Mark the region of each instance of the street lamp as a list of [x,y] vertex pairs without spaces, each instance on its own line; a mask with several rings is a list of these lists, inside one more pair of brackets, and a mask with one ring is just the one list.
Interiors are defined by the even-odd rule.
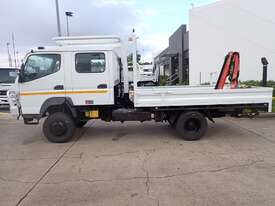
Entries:
[[57,24],[58,35],[60,38],[61,34],[61,26],[60,21],[59,8],[59,4],[58,0],[55,0],[56,6],[56,10]]
[[73,17],[73,12],[65,12],[67,24],[67,36],[70,36],[69,29],[69,17]]

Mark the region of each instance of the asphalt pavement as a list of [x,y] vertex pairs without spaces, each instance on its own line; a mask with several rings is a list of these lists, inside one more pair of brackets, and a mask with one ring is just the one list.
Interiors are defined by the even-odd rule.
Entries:
[[166,124],[150,122],[146,123],[107,123],[99,121],[91,121],[85,128],[78,130],[73,141],[65,144],[53,144],[48,142],[42,134],[41,125],[35,126],[25,126],[22,121],[11,119],[5,110],[0,112],[0,205],[7,206],[24,205],[63,205],[122,206],[130,205],[143,206],[224,205],[228,206],[237,205],[275,205],[275,199],[275,118],[239,119],[228,118],[217,120],[216,124],[209,123],[210,126],[206,136],[201,141],[193,142],[187,142],[178,137],[176,132]]

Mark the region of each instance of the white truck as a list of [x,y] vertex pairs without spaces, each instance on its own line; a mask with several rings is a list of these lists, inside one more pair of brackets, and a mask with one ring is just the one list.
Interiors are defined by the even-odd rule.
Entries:
[[[150,86],[157,85],[158,81],[158,73],[154,70],[154,66],[152,64],[150,65],[143,65],[137,64],[137,79],[136,77],[137,85],[140,86]],[[129,83],[133,83],[134,76],[133,67],[132,65],[127,67],[130,69],[129,70],[128,75],[128,79]]]
[[[25,124],[38,124],[42,118],[46,118],[43,124],[43,132],[48,140],[55,143],[67,142],[72,138],[77,127],[83,127],[90,119],[98,119],[109,122],[114,121],[124,122],[129,121],[137,121],[142,122],[146,121],[167,122],[186,140],[197,140],[204,136],[207,130],[208,123],[207,119],[214,123],[213,119],[230,115],[236,117],[244,113],[253,114],[260,112],[270,112],[272,107],[272,88],[242,88],[217,90],[213,87],[167,86],[138,87],[137,82],[136,36],[133,32],[129,41],[125,42],[116,36],[72,37],[62,37],[54,39],[59,46],[33,48],[25,57],[18,80],[18,89],[9,92],[9,97],[12,113],[23,117]],[[129,86],[128,76],[127,53],[127,44],[131,44],[133,48],[134,75],[133,86]]]
[[17,71],[19,71],[15,68],[6,67],[4,68],[0,68],[0,106],[3,107],[8,107],[9,105],[7,93],[13,85],[15,82],[17,75]]

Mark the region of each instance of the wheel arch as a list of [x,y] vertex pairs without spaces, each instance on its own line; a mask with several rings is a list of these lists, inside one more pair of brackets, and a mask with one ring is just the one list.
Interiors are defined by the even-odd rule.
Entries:
[[73,117],[76,118],[77,116],[77,112],[71,99],[70,98],[62,97],[54,97],[46,100],[42,105],[40,111],[40,118],[45,117],[47,112],[52,108],[56,108],[58,110],[59,107],[61,109],[59,110],[65,109],[69,112],[70,112]]

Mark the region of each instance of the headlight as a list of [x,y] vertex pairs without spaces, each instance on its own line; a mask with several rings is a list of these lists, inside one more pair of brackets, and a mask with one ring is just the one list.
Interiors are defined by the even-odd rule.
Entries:
[[19,96],[16,91],[8,91],[7,94],[9,103],[11,104],[18,105],[19,101]]
[[10,99],[17,99],[17,95],[15,91],[8,91],[8,93],[7,94]]

